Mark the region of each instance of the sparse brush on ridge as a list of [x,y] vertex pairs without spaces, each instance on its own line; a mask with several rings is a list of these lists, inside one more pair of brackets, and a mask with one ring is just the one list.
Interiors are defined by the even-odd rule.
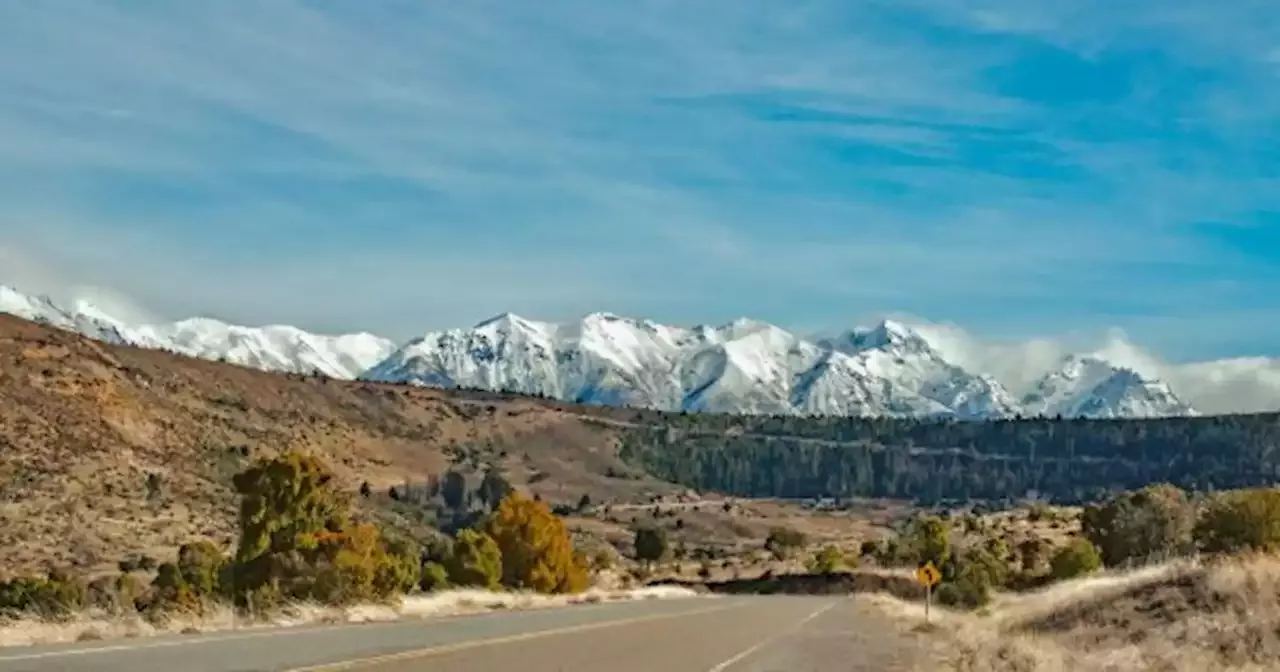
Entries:
[[[981,615],[935,611],[932,631],[927,640],[936,661],[927,669],[961,672],[1072,672],[1080,670],[1124,670],[1134,672],[1205,672],[1280,670],[1280,558],[1260,556],[1240,556],[1205,565],[1184,559],[1156,566],[1063,582],[1037,592],[1000,598]],[[920,606],[877,595],[875,602],[907,627],[917,627],[924,621]]]
[[[1083,513],[1083,536],[1071,537],[1050,555],[1047,573],[1001,582],[991,571],[998,549],[988,543],[949,553],[937,601],[962,610],[937,609],[931,636],[941,668],[965,672],[1062,672],[1088,669],[1145,672],[1206,672],[1280,669],[1280,555],[1280,489],[1257,488],[1216,493],[1196,503],[1171,485],[1157,485],[1117,495]],[[875,600],[909,628],[922,623],[922,607],[879,595]],[[1040,545],[1024,542],[1019,565],[1025,569],[1039,566]],[[906,547],[921,548],[918,538],[907,537],[899,542]],[[1111,570],[1098,573],[1107,558],[1115,565]],[[927,525],[907,529],[920,533]],[[1006,592],[1018,586],[1025,592]]]

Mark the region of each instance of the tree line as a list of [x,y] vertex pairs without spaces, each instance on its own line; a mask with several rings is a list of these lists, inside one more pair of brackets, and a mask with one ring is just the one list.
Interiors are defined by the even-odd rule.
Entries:
[[928,504],[952,501],[1019,499],[1032,492],[1062,503],[1088,502],[1160,481],[1190,490],[1211,491],[1255,486],[1280,481],[1280,414],[1127,420],[1039,418],[980,422],[879,418],[700,415],[670,415],[666,425],[637,427],[624,432],[620,456],[657,477],[700,489],[751,497],[901,497]]

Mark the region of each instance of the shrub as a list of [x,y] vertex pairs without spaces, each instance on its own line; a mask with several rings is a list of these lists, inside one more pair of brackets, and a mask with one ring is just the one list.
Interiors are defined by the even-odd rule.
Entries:
[[1009,568],[1004,558],[996,556],[989,547],[970,550],[959,560],[955,570],[955,581],[960,582],[967,576],[971,578],[980,576],[982,584],[990,588],[1005,586],[1009,579]]
[[199,596],[212,597],[225,593],[222,584],[222,575],[228,561],[219,548],[209,541],[199,541],[182,545],[179,549],[176,567],[184,583],[188,584]]
[[576,593],[585,590],[589,582],[588,572],[582,557],[575,552],[571,538],[562,521],[552,514],[545,503],[527,498],[514,490],[499,505],[485,525],[485,531],[497,543],[502,561],[502,583],[510,588],[530,590],[545,593]]
[[[391,598],[416,584],[420,563],[413,548],[386,543],[377,527],[369,523],[357,524],[349,520],[349,501],[337,486],[327,467],[314,457],[294,452],[262,460],[233,479],[240,497],[240,542],[233,565],[221,581],[234,589],[237,602],[261,609],[283,599],[313,600],[334,604]],[[178,583],[166,576],[164,589],[184,601],[179,585],[186,585],[199,595],[208,583],[210,557],[216,550],[191,548],[186,570],[180,557]]]
[[140,604],[146,596],[147,589],[144,583],[135,575],[128,573],[123,573],[113,576],[103,576],[89,583],[87,587],[86,605],[114,614],[133,612],[138,610]]
[[1117,495],[1103,505],[1086,507],[1081,519],[1083,536],[1096,546],[1104,563],[1109,566],[1160,558],[1186,553],[1192,546],[1192,531],[1195,521],[1194,508],[1183,491],[1172,485],[1160,484]]
[[765,543],[765,547],[777,560],[785,560],[807,544],[807,537],[801,532],[792,528],[780,527],[773,527],[770,532]]
[[477,490],[478,496],[487,509],[494,509],[513,489],[510,483],[498,468],[492,466],[486,472]]
[[454,585],[484,588],[492,590],[499,587],[503,576],[503,564],[500,550],[495,540],[485,533],[475,530],[468,529],[460,531],[453,546],[453,554],[447,567],[449,581]]
[[665,530],[651,526],[645,526],[635,530],[634,537],[634,551],[636,560],[648,564],[662,561],[670,553],[668,537]]
[[1275,552],[1280,549],[1280,490],[1272,488],[1256,488],[1221,493],[1213,497],[1204,510],[1193,531],[1193,536],[1200,549],[1209,553],[1229,553],[1245,551]]
[[308,598],[314,583],[314,571],[321,544],[327,542],[332,552],[335,539],[348,524],[346,503],[334,485],[332,475],[324,464],[315,457],[298,453],[287,453],[271,459],[263,459],[233,479],[234,486],[241,498],[239,515],[240,541],[236,554],[233,580],[239,593],[253,595],[258,605],[284,597]]
[[939,603],[953,608],[970,609],[976,609],[986,606],[990,601],[991,584],[983,568],[977,565],[966,565],[960,571],[955,581],[942,584],[936,589],[935,597]]
[[809,564],[809,571],[816,574],[830,574],[835,572],[844,566],[844,558],[842,553],[839,548],[829,545],[824,548],[812,557]]
[[413,544],[405,540],[384,540],[384,549],[383,556],[377,564],[374,580],[375,593],[384,596],[409,593],[420,583],[422,570],[421,551]]
[[150,608],[158,610],[173,610],[192,613],[201,613],[203,605],[199,595],[183,578],[181,571],[176,563],[163,563],[159,567],[151,585]]
[[1054,554],[1050,562],[1050,575],[1057,580],[1066,580],[1093,573],[1102,567],[1102,561],[1100,555],[1096,547],[1086,539],[1077,538]]
[[937,516],[929,516],[918,520],[911,526],[904,541],[907,545],[914,561],[921,564],[931,562],[936,566],[941,567],[948,557],[950,546],[948,525]]
[[420,588],[425,592],[433,592],[449,588],[448,572],[447,568],[442,564],[437,562],[428,562],[423,564],[421,569]]
[[49,618],[59,618],[71,615],[84,607],[89,596],[89,587],[85,582],[63,570],[52,570],[47,577],[20,577],[7,582],[0,582],[0,610],[16,612],[23,612]]

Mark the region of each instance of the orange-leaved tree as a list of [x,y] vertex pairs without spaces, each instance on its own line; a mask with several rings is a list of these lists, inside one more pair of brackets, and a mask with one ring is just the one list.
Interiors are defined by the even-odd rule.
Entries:
[[513,490],[502,500],[485,525],[484,532],[496,542],[501,554],[502,566],[502,584],[512,589],[537,591],[543,593],[577,593],[586,589],[589,582],[588,571],[584,559],[575,552],[572,540],[562,520],[552,512],[546,503],[528,498]]

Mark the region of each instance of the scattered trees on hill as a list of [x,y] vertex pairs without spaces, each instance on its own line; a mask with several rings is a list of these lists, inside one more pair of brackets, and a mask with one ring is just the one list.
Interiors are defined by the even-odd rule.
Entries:
[[[86,606],[159,615],[173,611],[200,613],[216,602],[229,600],[243,608],[260,611],[290,601],[312,601],[329,604],[393,600],[414,590],[437,590],[451,585],[527,590],[550,593],[578,593],[588,586],[587,560],[575,551],[566,527],[543,503],[522,496],[494,474],[481,489],[483,499],[502,495],[479,525],[459,530],[456,540],[437,538],[420,547],[406,539],[387,537],[376,525],[356,519],[350,501],[324,463],[314,456],[291,452],[257,462],[234,478],[233,485],[239,496],[239,544],[229,556],[208,540],[182,545],[175,560],[159,565],[150,587],[143,586],[134,573],[142,563],[122,563],[123,573],[87,584],[65,571],[0,582],[0,611],[20,611],[50,616],[67,615]],[[445,478],[443,491],[458,480]]]

